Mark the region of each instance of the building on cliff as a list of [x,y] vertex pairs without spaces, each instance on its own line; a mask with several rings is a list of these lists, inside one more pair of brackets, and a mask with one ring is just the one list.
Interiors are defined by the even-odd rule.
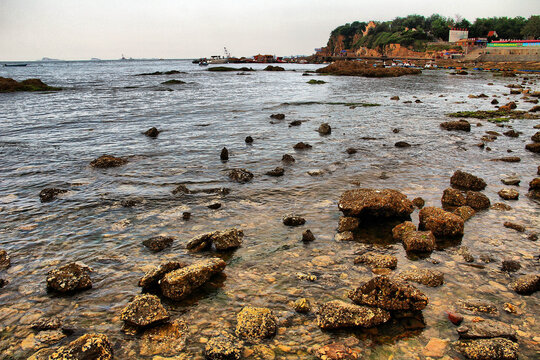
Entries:
[[449,42],[451,43],[455,43],[460,40],[463,39],[467,39],[468,37],[468,30],[466,29],[453,28],[449,30]]

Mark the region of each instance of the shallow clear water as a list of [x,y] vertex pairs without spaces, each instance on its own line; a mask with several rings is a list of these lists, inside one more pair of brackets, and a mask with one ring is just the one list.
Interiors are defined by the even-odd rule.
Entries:
[[[501,225],[505,220],[525,224],[528,233],[540,231],[540,204],[525,196],[528,182],[535,177],[540,157],[523,149],[540,121],[515,119],[506,125],[524,133],[517,139],[500,136],[487,152],[475,146],[486,131],[507,131],[484,120],[469,133],[441,131],[439,125],[450,111],[493,109],[489,99],[468,99],[469,94],[497,95],[500,104],[519,99],[504,86],[509,83],[521,83],[521,78],[503,78],[476,72],[466,77],[449,75],[449,71],[424,71],[423,75],[386,79],[324,76],[325,85],[306,85],[313,76],[301,76],[305,70],[316,70],[317,65],[286,65],[286,72],[211,73],[188,61],[157,61],[33,63],[23,68],[0,68],[0,76],[21,79],[37,77],[49,85],[63,87],[61,92],[0,94],[0,162],[0,248],[7,250],[12,260],[11,268],[0,273],[11,282],[0,290],[0,351],[5,358],[26,358],[38,349],[27,340],[34,333],[28,329],[29,319],[58,314],[77,330],[66,342],[87,331],[103,332],[113,341],[118,358],[139,358],[139,338],[122,334],[119,312],[140,289],[136,284],[146,269],[162,260],[179,258],[188,261],[216,254],[188,254],[184,248],[185,242],[199,233],[232,227],[244,229],[244,245],[234,252],[220,255],[228,262],[225,274],[184,302],[165,302],[173,315],[189,323],[188,355],[198,359],[206,339],[220,330],[234,330],[236,313],[245,305],[268,306],[280,317],[282,330],[268,344],[280,358],[310,358],[312,347],[356,336],[366,359],[408,359],[420,353],[430,338],[457,339],[455,327],[446,320],[444,310],[455,310],[457,299],[478,298],[496,301],[501,313],[497,318],[519,328],[520,358],[532,360],[539,350],[538,295],[519,296],[507,287],[517,275],[539,272],[538,243]],[[431,300],[424,312],[425,329],[405,332],[401,323],[366,331],[321,332],[313,315],[294,314],[289,302],[304,296],[314,303],[344,298],[346,292],[372,276],[370,269],[352,264],[361,243],[341,243],[333,240],[340,214],[336,203],[343,191],[359,186],[398,189],[411,198],[424,197],[427,206],[437,206],[454,170],[466,170],[484,178],[489,185],[484,192],[493,202],[505,202],[497,196],[502,175],[515,173],[521,176],[520,199],[510,203],[513,211],[482,211],[466,223],[463,241],[435,252],[426,260],[408,259],[400,243],[394,243],[388,251],[398,257],[398,271],[416,266],[433,268],[445,272],[445,284],[437,289],[417,285]],[[66,298],[50,294],[45,289],[46,273],[57,264],[77,260],[93,267],[93,288]],[[87,164],[104,153],[127,157],[130,163],[117,169],[95,170]],[[178,237],[172,247],[154,255],[140,242],[159,233]],[[171,191],[180,183],[192,189],[227,186],[232,192],[225,196],[199,194],[176,196]],[[241,185],[228,181],[227,169],[242,167],[255,173],[253,182]],[[71,190],[57,201],[40,204],[39,190],[53,186]],[[285,228],[280,219],[287,213],[301,213],[308,221],[300,228]],[[500,270],[501,259],[518,259],[524,267],[510,276]],[[456,252],[460,245],[468,246],[480,268],[471,266]],[[167,76],[134,76],[141,73],[176,69],[186,73]],[[523,159],[520,163],[489,162],[493,158],[508,156],[507,150]],[[143,204],[130,209],[120,206],[121,199],[143,197]],[[285,167],[285,177],[274,179],[263,174],[279,165]],[[317,240],[305,246],[300,240],[302,231],[310,228]],[[321,137],[316,130],[323,121],[332,125],[332,135]],[[141,133],[153,126],[163,131],[156,140],[148,138]],[[291,147],[301,140],[314,146],[310,151],[296,151]],[[504,301],[518,306],[519,315],[505,313],[502,308]],[[318,275],[315,283],[297,279],[297,272]],[[229,149],[230,160],[223,164],[218,157],[223,145]],[[297,158],[295,164],[283,166],[280,158],[287,153]],[[377,103],[375,107],[353,107],[333,103]],[[478,259],[484,253],[498,260],[486,265]],[[222,202],[222,209],[212,211],[205,206],[214,201]],[[393,147],[396,141],[407,141],[414,146],[404,149]],[[274,113],[286,113],[286,119],[279,122],[268,117]],[[160,85],[171,78],[187,82],[180,85]],[[520,100],[517,108],[527,110],[533,105]],[[192,220],[182,221],[183,211],[192,211]],[[288,127],[291,120],[302,120],[301,127]],[[309,176],[308,170],[323,170],[322,176]],[[359,149],[353,156],[344,152],[349,146]],[[243,141],[248,134],[255,139],[251,146]],[[531,77],[533,90],[538,90],[537,78]],[[401,101],[389,100],[397,94]],[[251,65],[260,71],[265,66]],[[417,224],[417,210],[412,217]]]

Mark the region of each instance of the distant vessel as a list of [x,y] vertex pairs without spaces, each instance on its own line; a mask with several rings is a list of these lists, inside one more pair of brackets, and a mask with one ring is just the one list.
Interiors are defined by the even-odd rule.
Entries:
[[129,60],[130,60],[130,61],[134,59],[130,57],[129,59],[127,57],[126,59],[123,53],[122,56],[120,60],[124,61]]
[[61,61],[63,60],[57,59],[52,58],[44,57],[40,60],[45,62],[50,61]]
[[208,64],[223,64],[228,63],[231,56],[228,50],[224,46],[224,51],[225,55],[224,57],[217,55],[211,56],[211,58],[212,59],[208,60]]
[[91,58],[91,61],[103,61],[101,59],[97,58]]
[[28,65],[26,64],[21,63],[19,64],[4,64],[5,67],[24,67]]

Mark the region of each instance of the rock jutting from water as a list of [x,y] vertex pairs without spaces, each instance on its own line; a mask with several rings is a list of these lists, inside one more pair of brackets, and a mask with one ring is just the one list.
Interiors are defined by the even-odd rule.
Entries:
[[455,121],[451,121],[440,123],[440,127],[446,130],[453,131],[461,131],[470,132],[471,126],[469,122],[465,120],[459,120]]
[[418,69],[401,67],[386,67],[378,66],[376,67],[356,61],[337,61],[327,66],[316,70],[317,73],[344,76],[380,77],[397,77],[407,75],[414,75],[421,74],[422,70]]
[[199,235],[190,240],[186,245],[186,249],[194,251],[201,251],[209,248],[213,245],[215,246],[216,250],[221,251],[233,249],[240,247],[242,244],[242,240],[244,235],[243,231],[235,228],[232,228],[224,230],[211,232]]
[[280,177],[284,175],[285,170],[281,167],[276,167],[276,168],[265,173],[266,175],[274,177]]
[[498,194],[502,199],[507,200],[518,200],[519,198],[519,193],[517,190],[513,189],[501,189],[498,193]]
[[156,127],[153,127],[144,132],[144,135],[151,138],[157,138],[160,132]]
[[174,270],[182,268],[188,265],[182,262],[181,262],[173,261],[162,263],[146,272],[137,285],[143,288],[143,290],[147,290],[158,286],[160,280],[168,273]]
[[213,337],[207,342],[205,347],[204,354],[205,358],[209,360],[238,360],[242,358],[243,345],[237,340],[232,336],[228,334],[221,334],[221,335]]
[[146,294],[138,295],[122,310],[120,317],[126,324],[137,327],[145,327],[168,321],[169,317],[168,313],[157,296]]
[[113,360],[113,348],[106,335],[102,334],[95,334],[91,333],[82,336],[66,345],[61,347],[49,356],[49,360],[91,360],[89,359],[98,360]]
[[293,227],[298,226],[304,225],[306,221],[303,217],[298,215],[292,214],[288,214],[283,217],[282,221],[284,225]]
[[235,331],[237,336],[249,340],[257,340],[272,337],[276,334],[278,320],[271,310],[267,308],[246,306],[238,313],[236,318],[237,322],[236,329]]
[[48,91],[58,91],[62,89],[57,87],[52,87],[44,83],[39,79],[27,79],[19,82],[11,78],[0,77],[0,93],[15,92],[25,92]]
[[491,205],[489,198],[485,195],[479,192],[475,191],[467,191],[466,194],[466,205],[471,207],[472,208],[477,211],[479,210],[483,210],[488,209]]
[[94,168],[109,168],[118,167],[124,165],[128,162],[128,160],[123,158],[117,157],[110,155],[103,155],[98,158],[90,162],[90,166]]
[[466,206],[461,206],[455,209],[452,213],[459,216],[460,217],[465,221],[469,220],[470,218],[476,214],[476,212],[472,207],[465,205]]
[[427,230],[429,231],[414,231],[408,232],[403,236],[402,241],[404,248],[408,253],[413,252],[421,252],[426,253],[431,252],[435,249],[436,241],[435,237],[432,232],[433,231]]
[[185,297],[208,281],[212,276],[223,271],[227,264],[223,260],[216,258],[212,258],[210,259],[202,260],[188,266],[169,272],[159,281],[159,285],[164,296],[174,300],[179,300]]
[[419,228],[425,230],[430,230],[435,237],[453,237],[462,236],[464,232],[464,220],[459,216],[436,207],[426,207],[421,210],[419,214]]
[[46,280],[48,289],[54,290],[63,293],[67,293],[89,289],[92,287],[92,282],[90,276],[91,269],[86,265],[78,263],[70,263],[49,271]]
[[220,159],[223,161],[227,161],[229,158],[229,152],[227,148],[225,146],[221,151],[220,155]]
[[253,178],[254,177],[253,173],[252,173],[245,169],[231,169],[228,175],[230,179],[236,182],[241,183],[245,183],[250,182]]
[[523,295],[530,295],[540,290],[540,274],[529,274],[518,277],[511,285],[511,288],[517,293]]
[[311,310],[311,306],[310,301],[306,298],[300,298],[295,301],[293,305],[294,310],[299,313],[309,313]]
[[49,202],[55,200],[58,196],[59,195],[67,192],[68,191],[64,189],[54,188],[44,188],[46,189],[41,190],[39,194],[40,200],[42,203]]
[[487,185],[484,180],[476,176],[466,172],[459,170],[455,171],[450,180],[451,185],[459,189],[466,190],[480,191],[484,189]]
[[174,237],[166,236],[157,236],[149,238],[143,241],[142,244],[152,251],[154,252],[158,252],[163,250],[168,247],[170,247],[175,239]]
[[323,123],[319,126],[318,130],[319,134],[323,135],[327,135],[331,134],[331,126],[327,123]]
[[317,324],[322,329],[332,329],[356,327],[360,327],[367,328],[376,326],[387,322],[391,316],[389,312],[380,308],[352,304],[339,300],[333,300],[320,305],[317,311]]
[[385,276],[379,276],[370,280],[361,286],[349,292],[348,297],[355,303],[361,305],[366,305],[376,307],[387,310],[416,311],[422,310],[427,306],[428,302],[427,296],[413,286],[401,281],[391,279]]
[[395,190],[389,189],[375,189],[362,188],[358,189],[345,191],[341,196],[338,205],[339,209],[345,216],[361,218],[366,217],[383,218],[408,218],[414,209],[412,202],[403,194]]
[[11,262],[10,257],[6,251],[2,249],[0,249],[0,270],[8,269],[11,266]]

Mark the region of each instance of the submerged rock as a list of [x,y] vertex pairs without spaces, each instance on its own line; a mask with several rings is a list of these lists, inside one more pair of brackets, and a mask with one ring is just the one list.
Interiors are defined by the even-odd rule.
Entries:
[[428,305],[428,297],[414,287],[404,282],[397,280],[393,280],[385,276],[379,276],[370,280],[361,286],[349,292],[348,297],[357,304],[372,306],[388,310],[422,310]]
[[308,299],[304,298],[300,298],[295,301],[293,305],[294,310],[299,313],[309,313],[311,310],[311,305]]
[[413,268],[403,271],[396,276],[397,279],[404,281],[410,281],[418,283],[430,287],[436,287],[441,286],[444,282],[444,274],[438,270],[422,269]]
[[83,264],[77,263],[70,263],[48,272],[47,280],[47,288],[63,293],[71,292],[89,289],[92,287],[92,282],[90,276],[91,271],[89,267]]
[[367,328],[379,325],[387,322],[390,318],[390,313],[382,309],[346,303],[340,300],[335,300],[322,304],[317,311],[317,324],[322,329],[332,329],[352,327],[362,327]]
[[160,132],[156,127],[153,127],[144,132],[144,136],[145,135],[151,138],[157,138]]
[[0,249],[0,270],[3,270],[9,268],[11,264],[10,257],[6,251],[2,249]]
[[160,280],[168,273],[174,270],[182,268],[186,266],[186,264],[181,262],[172,261],[170,262],[162,263],[159,265],[146,272],[144,276],[139,280],[138,286],[142,287],[144,291],[151,288],[157,286]]
[[523,295],[530,295],[540,290],[540,274],[527,274],[529,275],[524,275],[515,280],[511,285],[511,288],[517,293]]
[[363,264],[368,266],[372,268],[382,268],[395,269],[397,266],[397,261],[398,261],[396,257],[392,255],[388,255],[380,254],[373,252],[367,252],[359,256],[354,259],[354,264]]
[[90,162],[90,166],[94,168],[107,168],[118,167],[124,165],[128,162],[128,160],[123,158],[117,157],[115,157],[111,155],[103,155],[98,158]]
[[512,209],[512,207],[506,204],[502,203],[494,203],[491,207],[490,209],[495,210],[508,211]]
[[102,334],[85,334],[67,345],[61,347],[50,355],[49,360],[65,360],[69,359],[78,360],[113,360],[113,348],[106,335]]
[[254,176],[253,173],[250,172],[245,169],[232,169],[229,173],[229,177],[230,179],[239,183],[246,183],[252,180]]
[[518,344],[507,339],[501,338],[495,338],[491,339],[465,340],[458,341],[454,343],[454,348],[468,359],[475,360],[513,360],[518,359]]
[[156,236],[154,237],[153,237],[143,241],[142,244],[152,251],[154,252],[158,252],[163,250],[168,247],[171,246],[175,238],[174,237],[164,236]]
[[182,320],[174,320],[173,322],[151,328],[145,331],[141,338],[140,345],[140,354],[144,356],[158,355],[175,355],[180,353],[185,350],[187,337],[187,326]]
[[63,326],[62,325],[62,321],[60,318],[56,317],[49,317],[45,318],[40,318],[31,324],[30,327],[35,330],[39,331],[50,330],[54,330],[58,329]]
[[491,205],[489,198],[485,195],[479,192],[475,191],[467,191],[466,194],[466,205],[469,206],[475,210],[481,210],[488,209]]
[[223,260],[216,258],[212,258],[210,259],[202,260],[190,265],[173,271],[166,274],[159,282],[163,295],[174,300],[179,300],[190,294],[191,292],[205,283],[214,275],[223,271],[227,264]]
[[304,224],[305,224],[306,220],[302,217],[297,215],[290,214],[285,216],[284,216],[282,220],[284,225],[289,226],[300,226]]
[[285,170],[281,167],[276,167],[276,168],[270,171],[266,172],[266,175],[274,177],[280,177],[284,175]]
[[476,214],[476,212],[472,207],[465,205],[466,206],[461,206],[457,208],[453,211],[453,214],[460,216],[464,221],[466,221]]
[[44,188],[39,194],[40,199],[41,203],[48,202],[55,200],[59,194],[65,193],[68,191],[64,189],[54,188]]
[[464,229],[464,220],[459,216],[439,208],[431,207],[426,207],[421,210],[419,214],[419,229],[431,230],[435,237],[454,237],[463,235]]
[[272,337],[276,334],[278,320],[277,319],[271,310],[267,308],[245,306],[237,315],[237,319],[236,334],[238,337],[245,338],[249,340],[254,340]]
[[316,351],[316,355],[318,359],[323,360],[355,360],[359,358],[358,352],[354,350],[342,343],[330,343],[332,344],[325,345],[321,347]]
[[494,338],[505,338],[513,341],[517,341],[517,336],[516,332],[509,324],[494,320],[487,319],[483,319],[483,321],[477,322],[470,322],[463,325],[458,328],[457,331],[461,339],[471,339]]
[[472,174],[457,170],[452,176],[450,180],[451,185],[457,188],[465,190],[481,191],[487,186],[486,182],[482,179]]
[[122,310],[120,318],[129,325],[137,327],[144,327],[168,321],[169,317],[168,313],[161,303],[160,299],[156,295],[144,294],[142,295],[138,295]]
[[440,124],[440,127],[446,130],[453,131],[463,131],[470,132],[471,127],[469,122],[465,120],[460,120],[456,121],[452,121],[444,122]]
[[469,311],[477,313],[477,312],[482,313],[494,314],[498,314],[498,310],[494,303],[490,301],[481,299],[470,299],[466,300],[461,300],[457,303],[461,308]]
[[285,117],[285,115],[280,113],[276,114],[269,115],[271,116],[269,117],[277,120],[283,120]]
[[382,190],[362,188],[360,189],[350,190],[346,191],[342,194],[338,204],[339,209],[343,212],[345,216],[357,217],[398,218],[407,218],[413,211],[413,206],[412,201],[408,200],[407,196],[395,190],[389,189],[380,189]]
[[327,135],[331,134],[331,126],[327,123],[323,123],[319,126],[318,130],[319,134],[323,135]]
[[205,347],[204,354],[205,358],[209,360],[238,360],[242,358],[243,346],[236,340],[232,336],[228,335],[220,335],[210,339],[207,343]]

